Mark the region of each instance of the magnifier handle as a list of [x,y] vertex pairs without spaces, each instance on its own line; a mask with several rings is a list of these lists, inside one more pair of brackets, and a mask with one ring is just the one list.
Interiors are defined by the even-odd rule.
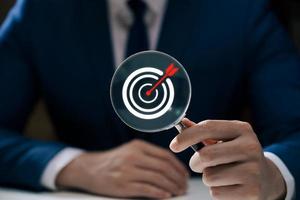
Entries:
[[[203,148],[205,145],[202,143],[197,143],[199,144],[195,144],[189,147],[191,148],[196,152]],[[180,123],[175,126],[175,127],[178,131],[180,134],[186,127],[181,121]]]

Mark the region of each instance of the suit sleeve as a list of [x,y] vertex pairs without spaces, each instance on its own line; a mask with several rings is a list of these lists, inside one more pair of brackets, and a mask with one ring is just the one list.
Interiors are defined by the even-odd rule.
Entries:
[[63,144],[52,142],[39,141],[27,138],[21,134],[23,130],[27,118],[38,96],[37,78],[35,77],[34,64],[31,57],[30,32],[26,24],[31,22],[26,19],[26,9],[27,5],[26,1],[18,1],[10,13],[8,17],[0,29],[0,184],[7,186],[14,186],[37,190],[43,189],[40,182],[41,176],[47,164],[59,151],[65,147]]
[[258,1],[250,1],[249,10],[245,29],[247,32],[245,46],[247,58],[245,59],[247,63],[249,76],[248,83],[250,90],[249,98],[255,126],[255,130],[260,136],[260,140],[264,146],[266,151],[274,153],[283,161],[290,171],[295,179],[296,183],[296,193],[300,191],[300,164],[297,160],[300,156],[300,65],[299,56],[297,51],[290,40],[288,35],[282,27],[273,13],[267,1],[256,0]]

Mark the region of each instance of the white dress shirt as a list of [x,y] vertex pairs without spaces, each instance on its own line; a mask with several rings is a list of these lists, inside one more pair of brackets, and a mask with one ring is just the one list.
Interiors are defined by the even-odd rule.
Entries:
[[[116,67],[122,62],[125,56],[126,49],[127,45],[127,41],[129,30],[133,22],[133,15],[127,6],[127,0],[108,0],[108,5],[110,24],[110,28],[112,35],[114,57]],[[147,5],[147,9],[144,20],[146,25],[149,38],[149,48],[152,50],[156,49],[157,43],[159,39],[160,32],[166,5],[167,0],[143,0]]]
[[[107,0],[109,14],[108,18],[110,23],[110,31],[112,35],[112,44],[114,55],[115,68],[124,60],[129,30],[133,22],[133,16],[127,5],[127,0]],[[167,2],[167,0],[144,0],[148,7],[145,17],[145,21],[148,33],[150,49],[155,50],[159,40],[159,36]],[[42,175],[41,180],[42,185],[49,189],[56,190],[55,181],[59,172],[75,158],[80,155],[83,151],[79,149],[71,148],[65,148],[60,152],[49,162]],[[284,178],[287,188],[287,193],[286,200],[291,200],[295,192],[295,181],[289,170],[279,157],[274,154],[269,152],[265,152],[265,157],[269,158],[278,168]]]

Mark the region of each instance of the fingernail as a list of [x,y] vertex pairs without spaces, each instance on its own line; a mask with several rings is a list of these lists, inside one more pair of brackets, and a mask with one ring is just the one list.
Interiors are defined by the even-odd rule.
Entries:
[[175,152],[176,152],[176,150],[178,143],[176,136],[171,142],[169,146],[172,151]]
[[182,122],[186,122],[191,121],[187,118],[183,118],[182,121]]
[[187,118],[184,118],[182,121],[182,122],[187,128],[192,126],[196,124],[196,123]]
[[185,118],[181,120],[181,124],[182,123],[186,126],[188,127],[190,123],[190,120],[186,118]]

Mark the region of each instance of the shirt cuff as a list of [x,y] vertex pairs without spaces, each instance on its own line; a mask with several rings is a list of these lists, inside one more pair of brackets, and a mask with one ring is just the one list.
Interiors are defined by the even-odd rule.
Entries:
[[277,167],[281,173],[284,179],[286,184],[287,192],[285,200],[291,200],[294,198],[295,194],[295,182],[294,178],[287,167],[284,163],[278,156],[273,153],[269,152],[264,152],[265,157],[271,160]]
[[79,149],[73,148],[65,148],[58,153],[50,160],[43,173],[41,179],[41,184],[48,189],[52,190],[56,190],[57,188],[55,184],[55,183],[57,176],[62,169],[66,166],[74,159],[83,153],[84,151]]

